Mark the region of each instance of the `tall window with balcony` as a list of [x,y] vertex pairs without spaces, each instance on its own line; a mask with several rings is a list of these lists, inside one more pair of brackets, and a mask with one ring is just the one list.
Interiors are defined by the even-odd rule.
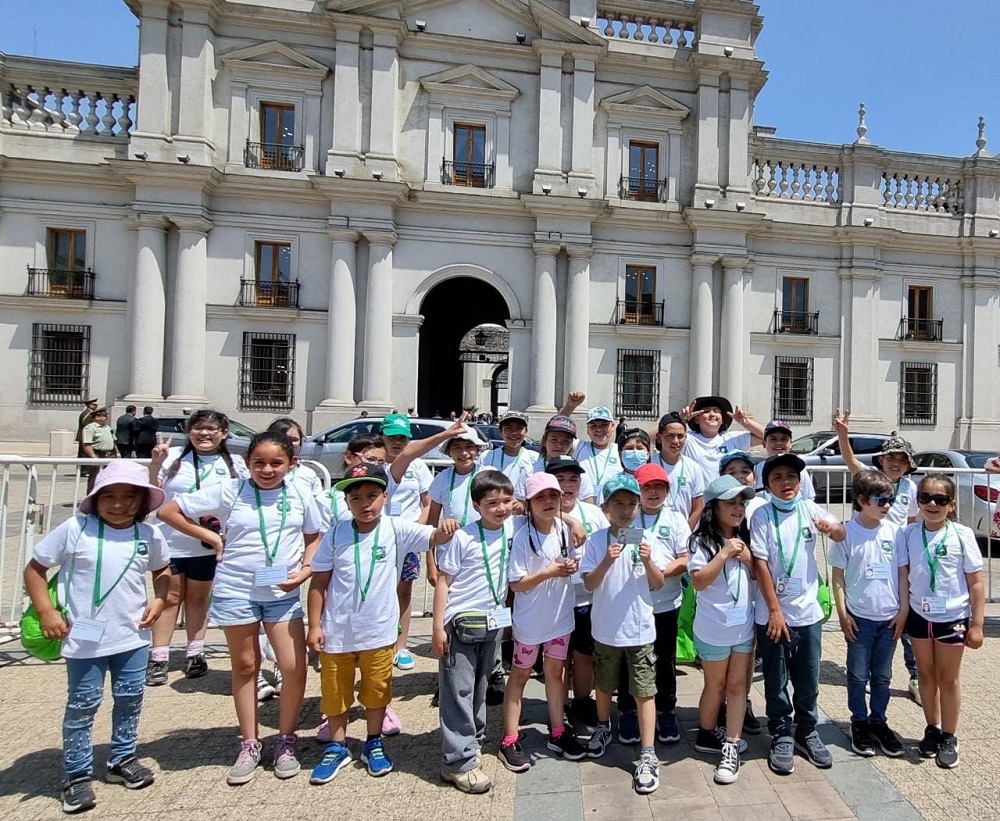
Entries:
[[899,421],[900,425],[929,426],[936,426],[937,398],[937,363],[901,362],[900,367],[899,400]]
[[656,266],[636,265],[627,265],[626,269],[624,299],[617,302],[616,322],[620,324],[655,326],[662,325],[663,317],[663,302],[655,302],[656,286]]
[[240,374],[240,408],[246,410],[287,410],[292,408],[294,398],[295,334],[244,332]]
[[240,304],[246,306],[286,307],[299,308],[299,282],[291,279],[292,244],[288,242],[257,241],[254,245],[254,279],[242,281]]
[[909,286],[907,296],[907,315],[901,320],[899,338],[907,340],[941,341],[943,332],[943,320],[933,318],[933,286]]
[[775,358],[775,367],[773,385],[773,409],[772,418],[787,419],[802,421],[811,421],[813,417],[813,360],[809,358],[779,356]]
[[303,167],[304,147],[296,143],[295,128],[296,110],[294,105],[278,103],[261,103],[259,113],[259,142],[247,142],[245,153],[245,163],[247,167],[269,170],[292,171],[301,171]]
[[32,343],[29,378],[29,403],[34,404],[77,404],[89,396],[90,356],[91,327],[81,325],[58,325],[35,323],[32,327]]
[[776,310],[774,320],[774,329],[776,333],[818,334],[818,312],[809,312],[809,279],[802,277],[782,277],[782,305],[780,310]]
[[443,181],[447,184],[479,188],[492,188],[494,184],[494,165],[487,162],[486,125],[455,123],[454,128],[452,161],[445,160],[443,164]]
[[47,233],[47,268],[28,268],[28,294],[51,296],[73,299],[93,299],[93,272],[87,269],[86,262],[87,235],[85,230],[76,229],[48,228]]
[[660,352],[655,350],[619,349],[616,376],[616,395],[615,410],[616,416],[625,416],[632,419],[656,418],[659,414],[659,392]]
[[621,180],[621,198],[639,201],[656,202],[662,199],[662,183],[659,179],[659,144],[631,140],[629,144],[629,175]]

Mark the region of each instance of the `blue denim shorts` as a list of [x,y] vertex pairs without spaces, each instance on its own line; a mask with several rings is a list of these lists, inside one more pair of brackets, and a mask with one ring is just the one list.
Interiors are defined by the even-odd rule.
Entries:
[[209,621],[221,627],[247,625],[258,622],[273,623],[283,622],[303,618],[304,614],[299,595],[293,594],[276,601],[258,602],[234,598],[218,598],[213,596],[210,607]]
[[731,652],[746,654],[752,653],[753,649],[753,640],[741,644],[730,646],[719,646],[708,644],[702,641],[695,634],[693,643],[698,656],[704,661],[723,661],[729,658]]

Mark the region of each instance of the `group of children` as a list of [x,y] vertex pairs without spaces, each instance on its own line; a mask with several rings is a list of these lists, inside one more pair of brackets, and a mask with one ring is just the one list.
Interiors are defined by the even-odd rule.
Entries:
[[[519,740],[523,690],[540,657],[549,716],[548,751],[567,760],[601,757],[612,740],[612,699],[618,693],[618,741],[641,745],[632,784],[641,795],[658,789],[660,768],[655,743],[678,743],[675,659],[683,597],[696,597],[692,639],[705,675],[694,748],[719,757],[714,779],[723,785],[738,779],[745,733],[761,732],[748,700],[756,655],[762,660],[772,771],[793,773],[796,749],[817,767],[831,767],[832,758],[816,730],[822,625],[833,606],[815,550],[820,536],[830,537],[834,603],[848,644],[847,679],[853,749],[861,755],[904,753],[886,720],[891,665],[898,637],[911,637],[927,728],[918,750],[945,768],[958,764],[959,670],[963,649],[983,642],[982,562],[973,533],[953,520],[956,488],[948,477],[930,474],[914,485],[912,451],[904,440],[889,439],[874,470],[864,468],[850,451],[847,414],[836,417],[842,455],[853,474],[855,517],[844,524],[815,504],[803,461],[790,451],[791,431],[782,421],[763,427],[722,397],[704,397],[661,419],[654,438],[638,427],[612,442],[613,416],[602,406],[587,412],[587,439],[579,442],[572,414],[585,398],[575,393],[546,426],[538,459],[524,447],[528,418],[512,411],[499,420],[505,446],[488,452],[462,418],[435,437],[410,442],[408,419],[392,414],[382,422],[382,435],[350,443],[344,476],[329,492],[296,458],[302,432],[290,419],[251,440],[244,465],[192,445],[178,453],[155,452],[152,469],[121,461],[103,470],[75,516],[37,544],[24,579],[46,637],[62,639],[70,685],[64,724],[64,810],[71,813],[95,805],[90,731],[109,670],[115,705],[108,779],[136,789],[152,782],[154,774],[134,757],[151,625],[163,618],[173,575],[199,583],[212,562],[210,618],[225,631],[231,657],[233,695],[243,743],[227,782],[245,784],[260,772],[257,685],[263,648],[272,650],[281,676],[280,730],[273,749],[274,775],[285,779],[299,773],[296,731],[305,689],[308,648],[320,656],[324,751],[309,781],[326,784],[353,759],[345,738],[358,670],[367,730],[360,757],[371,776],[385,776],[394,767],[381,739],[401,727],[391,708],[393,667],[413,667],[401,625],[423,553],[434,590],[432,647],[438,659],[443,779],[466,793],[484,793],[492,786],[481,766],[489,694],[503,686],[503,726],[497,755],[507,769],[521,773],[532,765]],[[432,478],[419,457],[439,444],[455,464]],[[226,418],[219,414],[190,420],[213,447]],[[188,668],[200,669],[199,622],[189,634]],[[507,635],[513,639],[509,676],[504,687],[501,645]],[[48,570],[59,566],[63,599],[49,595]],[[769,456],[758,465],[746,450],[762,441]],[[152,572],[155,598],[147,605],[144,576]],[[300,599],[307,581],[308,634]],[[163,531],[144,521],[155,510]],[[200,549],[173,555],[174,543]]]

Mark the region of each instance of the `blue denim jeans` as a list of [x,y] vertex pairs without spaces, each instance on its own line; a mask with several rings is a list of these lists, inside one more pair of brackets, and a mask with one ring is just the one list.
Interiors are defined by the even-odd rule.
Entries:
[[[812,732],[818,721],[817,701],[819,688],[819,670],[821,651],[822,621],[811,625],[787,629],[798,634],[798,641],[793,651],[788,650],[784,644],[774,642],[767,636],[766,625],[757,625],[758,649],[762,660],[769,734],[774,738],[793,735],[793,712],[795,734],[804,736]],[[789,682],[793,688],[792,697],[788,692]]]
[[[857,626],[856,640],[847,643],[847,656],[846,660],[848,704],[852,722],[876,721],[885,722],[890,693],[892,663],[896,645],[891,621],[873,621],[851,614]],[[870,681],[870,713],[866,701],[866,685]]]
[[111,752],[108,764],[113,765],[135,755],[139,717],[142,708],[148,652],[148,645],[136,649],[104,657],[65,659],[68,677],[68,695],[63,724],[64,771],[67,780],[82,774],[93,774],[92,726],[103,697],[105,674],[110,671],[113,698]]
[[914,680],[918,679],[918,671],[910,637],[905,632],[901,637],[901,641],[903,648],[904,663],[910,678]]

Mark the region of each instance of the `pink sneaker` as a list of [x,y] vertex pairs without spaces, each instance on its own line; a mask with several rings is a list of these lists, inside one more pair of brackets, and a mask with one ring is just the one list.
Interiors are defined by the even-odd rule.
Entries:
[[327,744],[331,742],[331,736],[329,722],[325,717],[318,729],[315,738],[316,742],[323,744]]
[[399,734],[402,728],[402,722],[400,718],[391,706],[387,706],[385,712],[382,724],[382,734],[385,736],[393,736]]

